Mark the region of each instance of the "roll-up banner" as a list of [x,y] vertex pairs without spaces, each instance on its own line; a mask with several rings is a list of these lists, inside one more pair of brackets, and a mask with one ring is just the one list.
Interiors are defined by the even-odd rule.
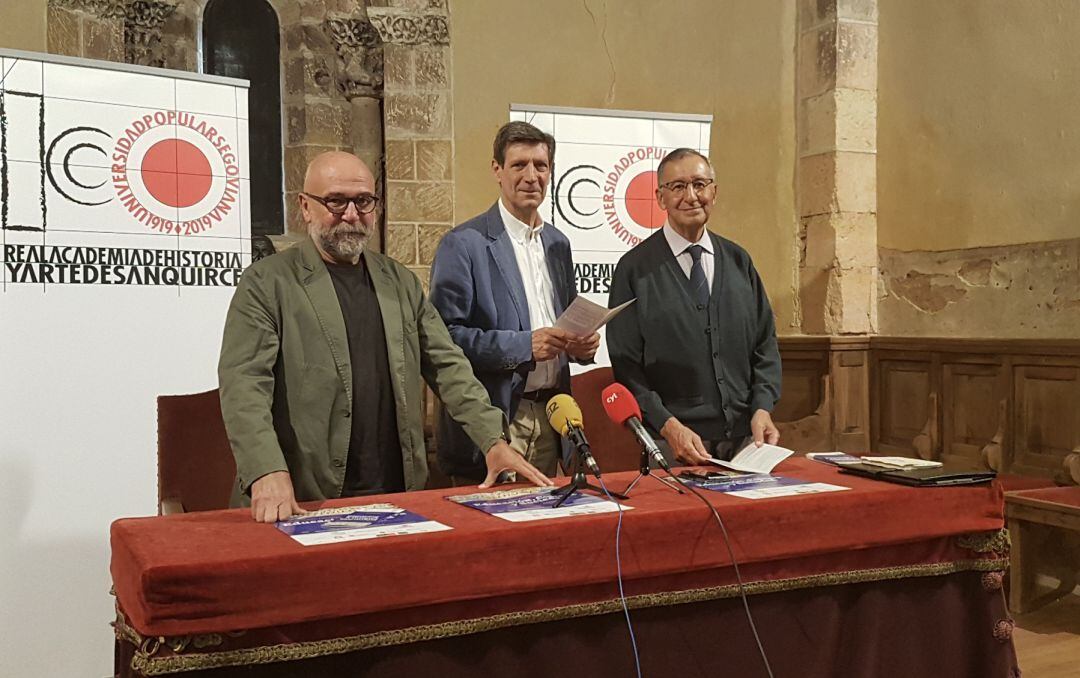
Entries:
[[100,676],[112,673],[108,527],[114,518],[157,513],[156,396],[216,389],[216,363],[225,313],[238,277],[251,258],[246,81],[13,51],[0,51],[0,493],[8,516],[0,582],[0,663],[10,675]]

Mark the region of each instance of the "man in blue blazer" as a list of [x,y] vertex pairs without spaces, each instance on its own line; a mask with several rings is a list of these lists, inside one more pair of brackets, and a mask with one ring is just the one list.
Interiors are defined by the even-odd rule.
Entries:
[[[554,327],[557,318],[577,295],[569,239],[552,225],[543,222],[538,210],[547,191],[555,147],[555,139],[527,122],[515,121],[501,127],[493,144],[492,170],[502,196],[488,211],[457,226],[442,239],[433,262],[430,300],[445,321],[452,338],[463,350],[494,405],[505,413],[510,421],[511,446],[544,474],[554,476],[559,460],[568,450],[546,420],[545,405],[554,394],[570,392],[569,360],[590,361],[599,346],[599,334],[581,337]],[[441,468],[457,485],[478,482],[486,476],[483,454],[444,411],[439,420],[438,459]]]

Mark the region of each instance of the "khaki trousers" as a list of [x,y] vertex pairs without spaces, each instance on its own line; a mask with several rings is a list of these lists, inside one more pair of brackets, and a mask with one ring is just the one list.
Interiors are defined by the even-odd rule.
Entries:
[[[510,446],[547,477],[554,477],[557,471],[562,449],[560,437],[549,424],[545,411],[546,403],[521,399],[515,416],[509,425],[510,439]],[[451,483],[454,487],[478,484],[475,480],[461,476],[450,476]],[[515,473],[503,473],[500,482],[516,482]]]

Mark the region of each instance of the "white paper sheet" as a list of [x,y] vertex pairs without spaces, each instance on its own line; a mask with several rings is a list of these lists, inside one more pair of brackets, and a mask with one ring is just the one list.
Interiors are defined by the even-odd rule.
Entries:
[[785,459],[794,454],[792,450],[769,444],[765,444],[759,447],[752,441],[729,461],[710,459],[709,461],[717,465],[739,471],[750,473],[770,473],[775,466]]
[[605,325],[620,312],[637,299],[632,299],[612,309],[607,308],[578,295],[557,320],[555,324],[556,328],[563,329],[582,337],[591,335]]

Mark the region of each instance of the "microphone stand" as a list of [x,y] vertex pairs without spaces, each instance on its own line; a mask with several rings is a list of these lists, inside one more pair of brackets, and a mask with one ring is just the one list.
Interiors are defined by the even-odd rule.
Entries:
[[628,496],[632,490],[641,479],[645,477],[651,477],[670,489],[676,491],[680,494],[686,494],[676,482],[651,473],[651,457],[645,446],[641,444],[641,452],[639,466],[639,474],[628,486],[622,493]]
[[[575,448],[572,478],[570,483],[553,491],[552,494],[560,497],[553,507],[558,508],[571,496],[576,492],[590,490],[603,497],[608,496],[601,488],[589,483],[584,471],[585,464],[583,463],[581,451]],[[610,492],[610,496],[620,499],[628,499],[626,495],[615,492]]]

